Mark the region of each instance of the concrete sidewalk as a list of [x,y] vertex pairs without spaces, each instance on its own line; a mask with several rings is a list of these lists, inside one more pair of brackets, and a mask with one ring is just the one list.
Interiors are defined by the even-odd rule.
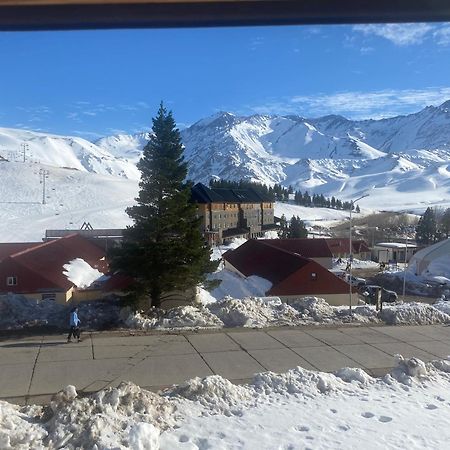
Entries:
[[283,328],[261,330],[235,329],[201,332],[188,332],[169,334],[152,333],[131,336],[124,333],[101,333],[85,334],[83,342],[66,344],[66,336],[39,336],[17,340],[0,340],[0,398],[15,403],[47,403],[52,395],[69,384],[74,384],[79,392],[88,393],[110,386],[117,386],[122,380],[131,381],[143,387],[155,390],[182,382],[193,377],[219,374],[237,383],[249,381],[255,373],[266,371],[283,372],[296,366],[328,372],[347,366],[362,368],[374,376],[384,375],[394,366],[394,354],[401,354],[405,357],[415,356],[425,361],[447,358],[450,353],[450,327],[442,325],[421,326],[389,326],[371,327],[361,326],[330,328],[321,327]]

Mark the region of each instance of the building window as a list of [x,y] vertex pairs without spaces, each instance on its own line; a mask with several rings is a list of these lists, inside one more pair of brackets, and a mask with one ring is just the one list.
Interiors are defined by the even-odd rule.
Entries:
[[47,300],[56,301],[56,293],[46,293],[42,294],[42,300]]
[[8,278],[7,276],[7,286],[16,286],[17,284],[17,277],[13,276],[9,276]]
[[311,275],[311,280],[316,281],[317,279],[317,274],[316,272],[312,272]]

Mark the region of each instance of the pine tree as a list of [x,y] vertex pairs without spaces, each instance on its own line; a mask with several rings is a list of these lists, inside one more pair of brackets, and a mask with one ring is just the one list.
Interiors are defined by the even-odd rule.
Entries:
[[447,208],[442,215],[440,222],[441,226],[441,229],[446,238],[448,238],[450,233],[450,208]]
[[300,218],[299,216],[293,216],[290,222],[289,232],[288,237],[291,238],[307,238],[308,234],[307,230],[304,223]]
[[138,164],[138,168],[141,172],[140,189],[135,205],[127,209],[127,213],[133,221],[133,225],[125,229],[123,244],[112,254],[112,268],[130,276],[134,279],[129,294],[130,300],[138,301],[149,297],[152,306],[159,307],[162,300],[173,290],[185,291],[204,281],[206,273],[213,270],[217,264],[210,261],[211,250],[202,237],[200,230],[200,221],[197,217],[195,204],[190,202],[191,184],[186,182],[187,164],[184,160],[181,138],[171,112],[167,111],[161,103],[157,116],[153,120],[153,132]]
[[280,219],[280,227],[278,231],[278,237],[281,239],[285,239],[289,237],[289,229],[288,225],[287,220],[284,214],[283,214]]
[[435,242],[439,239],[439,233],[437,229],[437,225],[436,220],[435,213],[432,208],[428,207],[424,214],[420,219],[416,227],[416,242],[419,244],[431,244]]

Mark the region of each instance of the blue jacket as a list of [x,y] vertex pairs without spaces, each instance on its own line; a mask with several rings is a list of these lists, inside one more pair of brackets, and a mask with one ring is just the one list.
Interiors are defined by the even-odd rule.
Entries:
[[72,311],[70,315],[70,326],[75,326],[75,327],[79,325],[80,321],[79,319],[76,311]]

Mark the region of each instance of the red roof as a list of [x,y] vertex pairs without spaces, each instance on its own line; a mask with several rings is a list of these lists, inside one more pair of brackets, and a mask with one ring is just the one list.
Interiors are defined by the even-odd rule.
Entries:
[[30,248],[38,246],[42,244],[42,242],[29,242],[27,243],[0,243],[0,261],[11,255],[22,251]]
[[273,245],[273,240],[249,240],[238,248],[223,255],[225,260],[246,277],[254,275],[264,278],[272,283],[272,288],[265,294],[272,295],[310,295],[333,294],[343,294],[349,292],[349,285],[316,262]]
[[[0,290],[25,293],[48,289],[68,290],[73,285],[63,273],[63,266],[74,259],[81,258],[93,267],[102,272],[106,271],[108,267],[104,251],[99,247],[76,233],[68,236],[41,244],[12,254],[0,262]],[[18,285],[4,287],[5,279],[10,276],[18,276]]]
[[307,258],[325,258],[327,257],[332,258],[332,253],[325,239],[317,239],[300,238],[296,239],[264,239],[260,240],[278,248],[280,248]]
[[222,257],[227,261],[241,273],[245,276],[257,275],[269,281],[274,285],[285,279],[289,275],[307,264],[309,260],[284,250],[271,245],[271,240],[259,240],[253,239],[246,242],[236,249],[230,252],[226,252]]
[[[349,239],[343,238],[332,238],[330,239],[325,239],[333,255],[344,254],[349,254]],[[352,252],[357,254],[367,252],[371,252],[367,245],[365,241],[361,240],[352,240]]]

